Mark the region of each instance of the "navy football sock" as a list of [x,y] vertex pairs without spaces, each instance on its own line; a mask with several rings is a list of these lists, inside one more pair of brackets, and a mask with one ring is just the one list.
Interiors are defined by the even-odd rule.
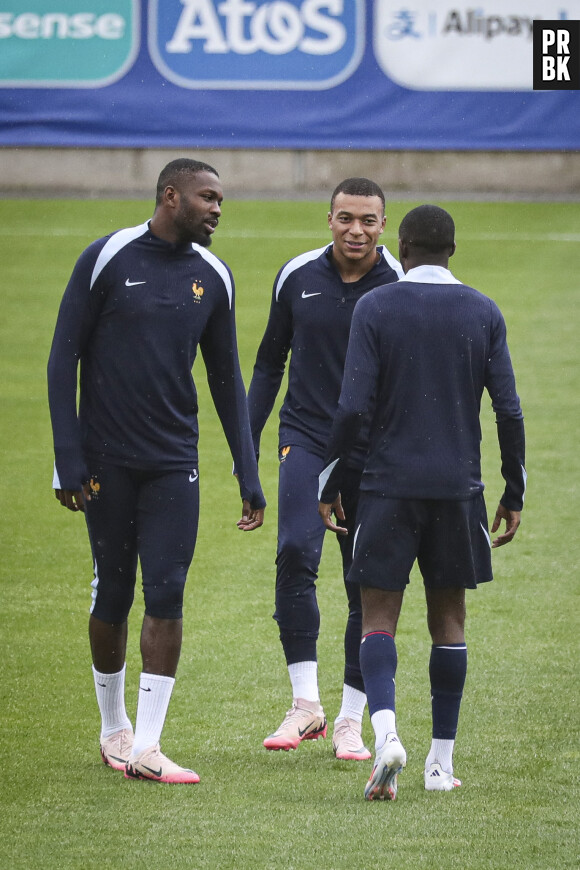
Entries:
[[397,665],[397,655],[394,637],[386,632],[378,631],[369,633],[363,636],[360,648],[360,664],[367,696],[369,714],[371,718],[376,711],[387,709],[395,711],[395,676]]
[[467,648],[464,644],[432,645],[429,668],[431,687],[433,728],[432,735],[434,739],[454,740],[456,735],[460,708],[467,669]]

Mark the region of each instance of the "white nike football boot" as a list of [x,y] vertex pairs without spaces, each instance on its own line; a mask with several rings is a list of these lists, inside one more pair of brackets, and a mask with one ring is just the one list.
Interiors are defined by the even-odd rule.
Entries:
[[106,738],[101,738],[100,743],[100,750],[102,759],[104,764],[116,770],[123,771],[131,754],[134,735],[130,729],[124,729]]
[[327,721],[322,707],[318,701],[313,702],[298,698],[293,700],[292,708],[287,711],[284,719],[278,729],[263,741],[263,745],[270,750],[285,750],[296,749],[301,741],[326,737],[327,729]]
[[200,777],[193,770],[180,767],[161,753],[159,744],[148,748],[134,758],[129,759],[125,767],[125,778],[130,779],[151,780],[157,782],[177,784],[192,784],[200,782]]
[[406,753],[396,734],[392,732],[387,735],[385,744],[377,754],[371,775],[365,787],[364,794],[365,799],[369,801],[378,800],[387,800],[394,801],[397,795],[398,783],[398,774],[406,764]]
[[371,758],[371,753],[363,742],[361,734],[362,730],[361,723],[349,718],[344,718],[335,723],[332,742],[335,755],[337,759],[346,760],[367,760]]

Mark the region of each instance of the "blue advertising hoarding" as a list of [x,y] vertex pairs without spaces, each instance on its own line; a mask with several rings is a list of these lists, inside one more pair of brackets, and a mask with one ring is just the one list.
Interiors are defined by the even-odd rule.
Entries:
[[4,0],[0,5],[0,146],[165,147],[403,150],[577,150],[580,146],[579,90],[533,91],[533,20],[580,20],[580,0],[490,0],[479,5],[449,0],[414,0],[410,3],[377,0],[74,0]]

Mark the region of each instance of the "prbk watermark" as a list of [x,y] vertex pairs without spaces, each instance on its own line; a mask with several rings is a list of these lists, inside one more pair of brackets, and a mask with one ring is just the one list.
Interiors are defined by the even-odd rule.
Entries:
[[533,90],[580,90],[580,20],[533,20]]

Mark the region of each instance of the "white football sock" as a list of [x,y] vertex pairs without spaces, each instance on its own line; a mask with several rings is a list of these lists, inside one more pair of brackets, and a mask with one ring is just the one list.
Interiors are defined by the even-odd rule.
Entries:
[[106,738],[124,729],[132,730],[132,725],[126,713],[125,700],[125,682],[126,664],[121,671],[113,674],[102,674],[92,666],[96,695],[101,717],[101,738]]
[[449,739],[437,739],[433,738],[430,750],[425,763],[426,770],[432,763],[438,762],[446,773],[453,773],[453,753],[455,740]]
[[318,686],[317,671],[318,666],[317,661],[306,661],[288,665],[288,670],[290,679],[292,686],[293,699],[299,698],[318,703],[320,699]]
[[146,749],[159,743],[175,681],[174,678],[146,673],[142,673],[140,677],[139,695],[138,700],[135,733],[132,754],[133,759]]
[[392,733],[396,733],[396,726],[395,711],[388,709],[375,711],[371,718],[371,722],[375,733],[375,751],[378,752],[383,746],[386,740],[387,734]]
[[340,711],[335,721],[335,724],[344,718],[348,718],[362,724],[363,715],[366,704],[366,694],[346,684],[343,685],[342,703]]

